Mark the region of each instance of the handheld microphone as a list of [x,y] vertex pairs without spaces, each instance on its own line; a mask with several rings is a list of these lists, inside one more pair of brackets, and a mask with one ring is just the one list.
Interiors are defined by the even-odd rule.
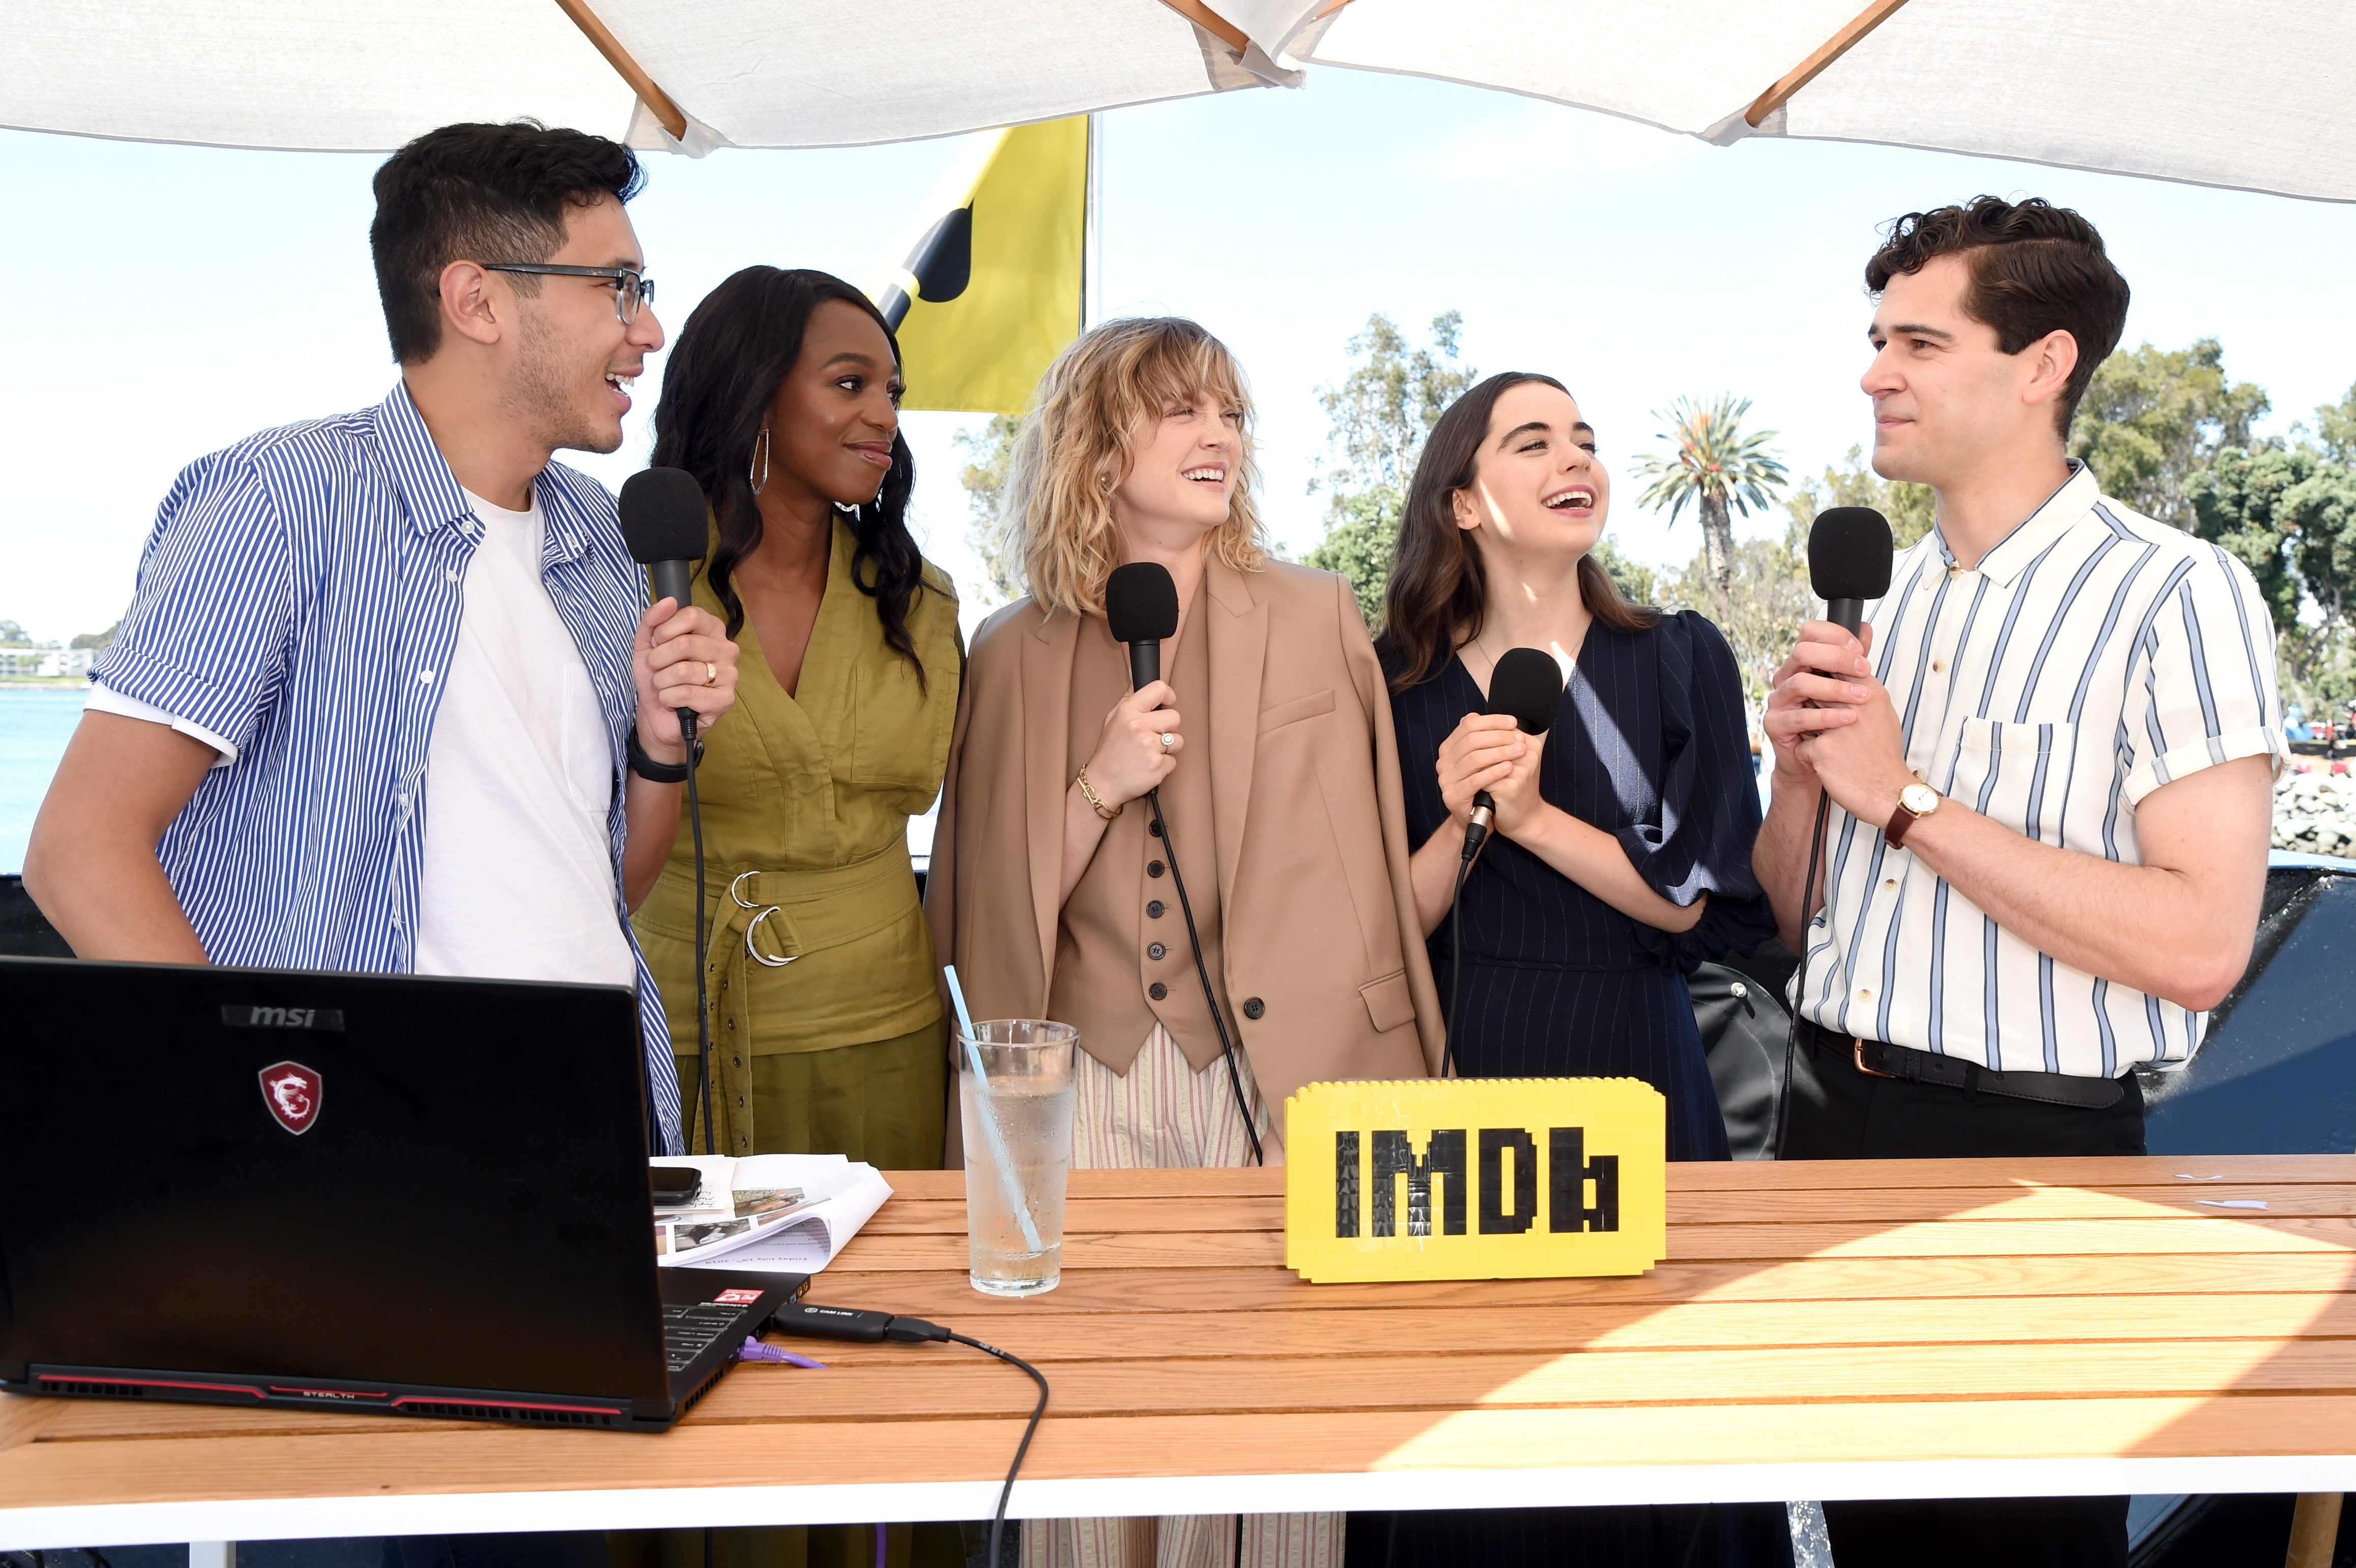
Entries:
[[1156,562],[1142,561],[1118,566],[1108,577],[1105,594],[1107,618],[1113,640],[1129,645],[1133,691],[1160,678],[1160,642],[1177,635],[1181,611],[1173,578],[1165,567]]
[[[1178,634],[1181,612],[1174,580],[1167,568],[1157,562],[1139,561],[1115,568],[1107,580],[1105,594],[1106,616],[1112,637],[1129,646],[1132,691],[1160,678],[1160,642]],[[1229,1069],[1231,1084],[1256,1162],[1264,1166],[1265,1157],[1251,1106],[1243,1090],[1224,1015],[1209,976],[1177,854],[1161,809],[1158,788],[1146,792],[1152,820],[1149,831],[1161,840],[1186,925],[1199,981]]]
[[1818,513],[1812,526],[1807,548],[1813,592],[1827,602],[1826,618],[1854,635],[1860,629],[1865,603],[1881,598],[1889,592],[1894,556],[1894,539],[1883,515],[1869,507],[1842,507]]
[[706,552],[710,513],[699,483],[683,469],[648,468],[630,476],[622,486],[618,501],[620,528],[632,558],[648,568],[653,602],[668,597],[682,608],[690,604],[692,562]]
[[[1553,656],[1539,649],[1519,646],[1509,649],[1494,662],[1484,714],[1510,714],[1521,732],[1534,736],[1546,734],[1559,706],[1564,688],[1560,668]],[[1496,804],[1487,790],[1475,794],[1450,908],[1451,982],[1444,1022],[1442,1076],[1451,1075],[1462,968],[1462,910],[1463,891],[1472,868],[1491,833]]]
[[[631,475],[623,485],[618,500],[620,529],[633,560],[647,566],[653,603],[668,598],[682,609],[691,603],[691,561],[706,553],[710,516],[703,492],[692,475],[681,469],[656,467]],[[707,1155],[715,1153],[716,1132],[712,1105],[712,1051],[705,962],[705,867],[695,767],[698,716],[691,708],[676,709],[686,752],[687,784],[696,878],[694,966],[697,987],[700,1060],[699,1093],[702,1106]]]
[[[1535,736],[1547,731],[1560,701],[1565,684],[1555,657],[1540,649],[1517,647],[1509,649],[1496,661],[1483,713],[1512,715],[1520,732]],[[1462,859],[1468,867],[1475,859],[1491,831],[1496,803],[1485,789],[1475,795]]]
[[[1865,603],[1882,598],[1889,592],[1894,559],[1894,539],[1885,516],[1869,507],[1842,507],[1820,511],[1812,524],[1808,544],[1811,586],[1816,596],[1827,602],[1826,618],[1855,635],[1860,630]],[[1804,933],[1792,990],[1784,1067],[1772,1136],[1776,1157],[1781,1157],[1785,1132],[1801,1002],[1806,994],[1807,949],[1804,929],[1813,920],[1815,896],[1829,810],[1829,796],[1820,788],[1800,907]]]

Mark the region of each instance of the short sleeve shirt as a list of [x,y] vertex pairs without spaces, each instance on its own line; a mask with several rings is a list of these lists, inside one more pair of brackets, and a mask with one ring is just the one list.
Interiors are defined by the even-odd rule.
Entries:
[[[1888,596],[1869,608],[1875,672],[1898,709],[1910,770],[1942,794],[2038,842],[2123,863],[2140,864],[2136,807],[2153,791],[2201,770],[2250,755],[2286,761],[2271,616],[2248,569],[2213,544],[2142,517],[2101,494],[2091,470],[2076,464],[2064,485],[1971,570],[1960,566],[1936,529],[1899,557]],[[1826,904],[1810,928],[1801,1013],[1833,1031],[1963,1058],[1991,1069],[2110,1077],[2141,1062],[2183,1061],[2199,1047],[2207,1015],[2067,965],[2014,935],[1880,831],[1834,805],[1825,845]]]

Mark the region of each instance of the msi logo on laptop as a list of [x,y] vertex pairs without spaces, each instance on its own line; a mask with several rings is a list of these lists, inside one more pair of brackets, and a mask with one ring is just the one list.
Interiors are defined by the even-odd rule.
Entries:
[[341,1031],[344,1028],[342,1010],[338,1008],[287,1008],[240,1005],[223,1005],[220,1008],[222,1021],[227,1027],[242,1028]]
[[261,1089],[267,1109],[279,1125],[291,1134],[298,1136],[308,1130],[317,1116],[322,1099],[323,1081],[317,1071],[288,1060],[261,1070],[259,1076]]

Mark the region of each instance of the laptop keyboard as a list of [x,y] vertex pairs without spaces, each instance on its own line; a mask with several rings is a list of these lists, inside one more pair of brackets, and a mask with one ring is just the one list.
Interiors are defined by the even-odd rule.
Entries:
[[674,1374],[683,1371],[695,1358],[720,1338],[734,1331],[741,1333],[744,1311],[742,1307],[704,1304],[688,1305],[664,1304],[664,1342],[668,1370]]

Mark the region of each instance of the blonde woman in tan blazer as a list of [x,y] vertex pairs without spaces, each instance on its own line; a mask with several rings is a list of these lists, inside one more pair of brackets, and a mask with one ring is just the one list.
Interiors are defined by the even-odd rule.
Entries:
[[[1348,582],[1269,558],[1260,541],[1243,376],[1226,347],[1191,321],[1127,319],[1087,332],[1049,369],[1014,452],[1001,517],[1033,592],[987,621],[974,638],[953,740],[926,899],[939,954],[954,963],[977,1017],[1046,1017],[1077,1025],[1083,1051],[1075,1166],[1238,1166],[1253,1159],[1237,1085],[1268,1163],[1281,1161],[1283,1099],[1313,1080],[1425,1077],[1439,1061],[1440,1021],[1409,879],[1403,800],[1386,683]],[[1205,1568],[1238,1560],[1231,1519],[1033,1521],[1024,1531],[1024,1568]],[[1169,568],[1183,607],[1178,636],[1162,645],[1163,679],[1130,693],[1127,656],[1103,619],[1103,585],[1114,566],[1147,560]],[[1341,1561],[1341,1515],[1249,1517],[1242,1524],[1241,1560],[1272,1568],[1329,1568]],[[1204,994],[1170,864],[1174,858],[1235,1057],[1232,1072]],[[1145,793],[1158,786],[1169,839],[1151,834]]]

